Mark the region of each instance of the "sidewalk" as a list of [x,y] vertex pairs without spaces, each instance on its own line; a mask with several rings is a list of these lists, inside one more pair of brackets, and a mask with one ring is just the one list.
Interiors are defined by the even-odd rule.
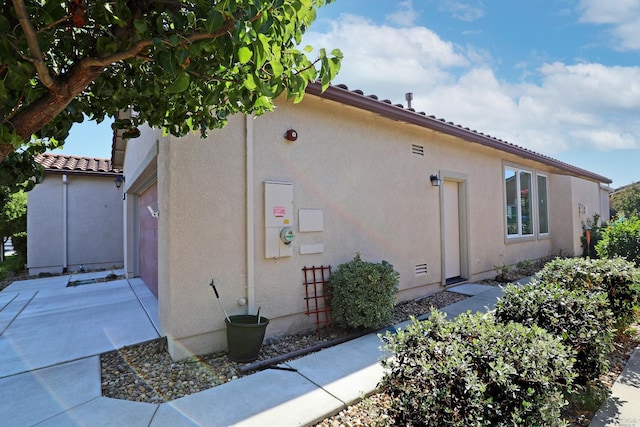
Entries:
[[[312,424],[342,409],[374,391],[383,374],[379,361],[385,354],[381,348],[382,344],[376,334],[371,334],[280,365],[281,369],[268,369],[205,391],[162,404],[148,404],[101,397],[99,353],[157,337],[157,302],[139,279],[112,282],[107,286],[85,286],[65,288],[67,281],[79,279],[66,277],[35,280],[12,285],[0,293],[0,424],[8,426],[122,426],[302,426]],[[614,388],[613,394],[591,425],[640,426],[640,415],[635,411],[640,401],[640,354],[638,349]],[[442,309],[452,318],[467,311],[485,311],[493,308],[502,291],[496,287],[473,284],[464,284],[448,289],[471,297]],[[94,313],[100,320],[93,321]],[[402,328],[407,322],[394,327]]]

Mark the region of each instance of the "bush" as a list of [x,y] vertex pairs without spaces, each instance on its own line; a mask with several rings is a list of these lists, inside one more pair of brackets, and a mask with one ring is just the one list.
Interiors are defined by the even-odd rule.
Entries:
[[556,283],[534,283],[522,286],[508,286],[496,306],[495,315],[497,321],[502,323],[517,322],[527,326],[535,326],[540,327],[561,338],[564,343],[575,352],[576,360],[574,368],[577,375],[576,382],[584,385],[597,378],[608,369],[607,355],[612,351],[613,329],[613,317],[606,294],[602,292],[589,292],[567,289]]
[[556,283],[568,289],[594,289],[594,278],[592,274],[592,261],[587,258],[556,258],[545,265],[536,275],[539,281],[547,283]]
[[27,232],[20,232],[12,236],[12,244],[17,256],[22,264],[26,264],[27,260]]
[[622,257],[634,263],[640,268],[640,219],[637,217],[632,217],[627,219],[623,218],[610,224],[608,227],[603,230],[602,238],[596,246],[596,251],[601,258],[607,258]]
[[634,321],[636,317],[634,309],[640,298],[640,271],[632,263],[621,258],[593,260],[589,259],[573,258],[571,259],[557,259],[547,264],[538,274],[540,281],[560,284],[564,287],[571,290],[601,291],[607,293],[610,306],[616,321],[616,327],[624,328]]
[[571,352],[562,344],[560,339],[535,326],[530,328],[516,323],[497,324],[491,314],[462,314],[449,323],[441,312],[433,311],[429,319],[423,322],[415,321],[395,336],[387,334],[387,348],[394,356],[383,363],[385,373],[381,385],[382,390],[392,398],[390,413],[397,425],[422,426],[507,426],[522,425],[553,426],[562,425],[560,410],[565,404],[562,393],[571,383],[573,377]]
[[9,272],[19,273],[24,270],[24,264],[20,258],[16,255],[10,255],[5,257],[5,261],[0,264],[0,280],[4,280],[9,274]]
[[352,261],[339,265],[336,271],[332,273],[328,286],[329,303],[331,307],[334,320],[342,326],[349,328],[373,328],[382,326],[390,323],[393,317],[395,301],[398,287],[398,274],[389,262],[374,263],[362,261],[359,252]]

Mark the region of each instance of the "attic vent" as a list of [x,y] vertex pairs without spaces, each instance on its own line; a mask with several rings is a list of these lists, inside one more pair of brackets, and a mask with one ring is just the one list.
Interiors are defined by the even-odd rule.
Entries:
[[412,147],[412,154],[418,155],[420,156],[424,156],[424,146],[413,144]]
[[424,264],[419,264],[415,266],[415,274],[418,275],[422,275],[427,274],[428,270],[427,268],[427,264],[426,263]]

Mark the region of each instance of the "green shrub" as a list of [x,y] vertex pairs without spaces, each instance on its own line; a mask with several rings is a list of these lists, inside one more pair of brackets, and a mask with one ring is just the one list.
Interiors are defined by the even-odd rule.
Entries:
[[18,273],[24,271],[24,264],[20,258],[16,255],[5,256],[5,261],[0,264],[0,280],[4,280],[8,275],[9,272],[13,272]]
[[541,282],[558,284],[568,289],[594,289],[594,278],[592,272],[592,261],[587,258],[556,258],[545,265],[536,275]]
[[614,315],[617,328],[624,328],[634,321],[636,317],[634,307],[638,304],[640,297],[640,272],[633,263],[620,258],[590,260],[592,259],[573,258],[569,259],[557,259],[548,263],[538,274],[540,281],[560,284],[567,289],[574,290],[601,291],[607,293],[610,307]]
[[640,267],[640,218],[635,217],[623,218],[610,224],[602,233],[602,238],[596,246],[596,251],[601,258],[607,258],[622,257]]
[[496,321],[504,323],[517,322],[527,326],[535,326],[540,327],[561,338],[564,343],[575,352],[576,362],[574,368],[577,375],[576,383],[584,385],[597,378],[608,369],[607,355],[612,351],[613,329],[613,316],[605,293],[592,291],[571,290],[554,283],[543,282],[539,283],[534,282],[523,286],[509,286],[505,289],[503,297],[497,303],[495,313]]
[[342,326],[350,328],[373,328],[382,326],[390,323],[393,317],[395,301],[398,287],[398,274],[390,263],[383,261],[379,263],[374,263],[362,261],[359,252],[352,261],[340,265],[332,274],[328,284],[329,303],[331,307],[334,320]]
[[449,322],[441,312],[433,311],[429,319],[423,322],[414,322],[394,336],[387,334],[387,348],[394,356],[383,362],[385,373],[380,388],[392,398],[390,413],[397,425],[430,426],[561,426],[560,411],[565,404],[563,392],[571,383],[574,377],[570,352],[558,338],[535,326],[530,328],[516,323],[498,324],[490,314],[464,314]]
[[22,264],[26,264],[27,260],[27,232],[20,232],[12,236],[12,244],[18,258]]

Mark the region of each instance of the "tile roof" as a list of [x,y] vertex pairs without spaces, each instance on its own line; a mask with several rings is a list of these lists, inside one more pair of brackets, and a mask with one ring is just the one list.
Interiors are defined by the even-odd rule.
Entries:
[[375,95],[366,95],[360,90],[350,90],[345,84],[330,85],[325,92],[321,92],[321,86],[318,82],[307,86],[307,93],[375,113],[393,120],[403,121],[464,139],[470,142],[476,143],[532,160],[537,161],[552,167],[561,172],[576,176],[584,177],[598,182],[610,184],[612,180],[608,178],[555,159],[528,149],[491,136],[433,116],[428,116],[423,112],[417,112],[412,108],[406,108],[401,104],[394,104],[388,100],[381,100]]
[[120,170],[112,168],[111,160],[107,159],[64,155],[49,153],[36,155],[35,160],[45,167],[45,172],[59,172],[89,174],[111,174],[115,175],[120,173]]

